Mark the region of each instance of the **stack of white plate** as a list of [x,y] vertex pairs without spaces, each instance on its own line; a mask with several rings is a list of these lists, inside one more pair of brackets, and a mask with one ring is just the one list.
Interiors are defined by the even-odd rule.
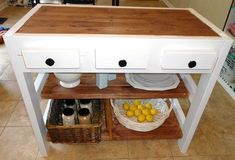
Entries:
[[161,91],[173,89],[177,87],[180,82],[180,81],[177,75],[175,74],[144,74],[128,73],[130,74],[125,74],[126,79],[129,84],[135,88],[146,90],[156,90]]

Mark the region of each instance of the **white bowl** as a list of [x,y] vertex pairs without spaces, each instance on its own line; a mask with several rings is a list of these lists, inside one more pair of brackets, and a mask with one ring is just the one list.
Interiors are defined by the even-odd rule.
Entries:
[[53,74],[57,77],[56,78],[60,80],[60,85],[66,88],[73,88],[79,85],[80,84],[80,80],[81,74],[77,73],[55,73]]

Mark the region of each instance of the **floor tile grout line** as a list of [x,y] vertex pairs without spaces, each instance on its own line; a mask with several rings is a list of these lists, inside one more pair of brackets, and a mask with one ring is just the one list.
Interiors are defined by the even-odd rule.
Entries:
[[0,99],[0,102],[6,102],[19,101],[23,101],[23,99],[21,99],[21,96],[19,99],[7,100],[1,101]]
[[[4,141],[3,137],[5,136],[9,136],[7,135],[10,133],[13,133],[5,130],[9,129],[11,129],[9,130],[13,129],[13,127],[9,127],[5,126],[4,131],[1,133],[0,138],[1,136],[0,141],[1,139],[0,143],[1,141],[0,145],[3,146],[1,145],[6,144],[1,142],[5,142]],[[37,154],[39,149],[38,146],[36,145],[37,147],[34,149],[36,150],[35,154],[31,154],[32,155],[34,155],[30,157],[33,157],[29,159],[36,160],[35,158],[37,158]],[[28,128],[24,127],[16,127],[17,130],[25,129],[30,130],[28,129],[32,130],[32,127],[26,127]],[[13,147],[13,150],[15,146],[9,145],[11,146],[7,148],[11,150]],[[13,153],[11,152],[9,152],[10,154],[15,155],[13,151]],[[8,132],[8,134],[3,134],[4,132]],[[16,138],[18,139],[16,140],[20,140],[21,142],[22,138],[22,136],[21,139]],[[29,156],[31,155],[29,154],[27,154],[26,156],[27,158],[27,155]],[[12,159],[11,155],[9,158],[10,159]],[[7,146],[8,142],[8,140],[6,143]],[[4,152],[7,154],[8,154],[8,152]],[[24,151],[28,152],[27,150]],[[33,139],[35,138],[33,137],[32,137]],[[3,154],[2,156],[4,157]],[[21,133],[20,135],[22,135]],[[22,152],[24,152],[23,150]],[[30,151],[29,153],[31,153]],[[24,155],[23,156],[24,158]],[[15,157],[14,158],[15,160]]]
[[32,128],[32,126],[5,126],[5,128]]
[[9,62],[3,70],[1,74],[0,75],[0,79],[1,77],[4,73],[10,64]]
[[[0,81],[8,82],[12,81],[13,83],[13,81],[17,82],[17,80],[15,79],[16,80],[10,79],[2,79],[1,75],[0,77]],[[3,75],[2,74],[2,76],[3,76]],[[19,83],[17,83],[17,84],[18,84]]]
[[170,151],[172,158],[173,156],[173,154],[171,146],[169,143],[169,140],[166,140],[167,142],[168,147]]
[[21,100],[11,100],[7,101],[0,101],[1,102],[10,102],[8,101],[13,102],[11,101],[15,102],[15,104],[13,108],[13,110],[10,114],[9,118],[7,120],[4,125],[0,126],[1,127],[3,127],[3,130],[1,134],[0,133],[0,137],[1,135],[7,126],[8,123],[13,113],[16,108],[16,107],[20,101]]
[[16,100],[0,100],[0,102],[15,102],[22,101],[24,100],[18,99]]
[[35,159],[36,160],[39,158],[40,152],[38,147],[38,151],[36,156]]
[[13,82],[17,82],[17,84],[18,84],[17,80],[4,80],[0,79],[0,83],[2,81],[8,81]]
[[32,125],[7,125],[4,127],[32,127]]
[[128,159],[132,158],[130,156],[129,144],[129,140],[126,141],[127,145],[128,157]]
[[[157,158],[170,158],[168,157],[173,158],[174,157],[170,149],[171,154],[169,155],[154,155],[146,158],[154,159]],[[131,159],[136,160],[140,160],[146,157],[130,157],[129,155],[129,159],[133,160]],[[170,147],[170,146],[167,140],[166,139],[167,143],[169,149]],[[129,151],[129,143],[128,144],[128,154],[130,154]],[[159,139],[154,139],[157,140],[161,140]],[[128,139],[127,142],[130,142],[129,141]]]
[[[196,154],[199,156],[216,156],[227,155],[231,155],[229,154],[212,154],[214,153],[212,147],[213,149],[211,142],[208,143],[208,144],[213,153],[209,154],[199,154],[201,153],[196,150]],[[200,135],[202,135],[206,137],[204,132],[203,131],[199,126],[198,129],[200,131]],[[224,142],[222,143],[225,145],[226,145]],[[195,138],[197,138],[196,135]]]
[[213,157],[214,158],[220,156],[234,156],[232,155],[207,155],[203,156],[197,155],[192,155],[188,156],[184,157],[186,156],[173,156],[173,160],[175,160],[175,158],[187,158],[187,159],[195,157],[201,158],[200,157],[202,158],[205,157]]
[[[10,62],[4,69],[1,75],[0,76],[0,80],[3,81],[17,81],[14,70]],[[7,77],[12,74],[13,72],[13,77],[9,77],[11,78]],[[12,72],[8,70],[11,68],[12,68]],[[7,75],[8,74],[10,75]]]
[[0,138],[3,133],[5,129],[5,126],[1,127],[3,128],[1,132],[0,133]]
[[16,101],[16,104],[14,106],[14,108],[9,117],[7,120],[6,124],[5,122],[5,127],[9,127],[7,125],[9,122],[12,116],[15,111],[16,107],[20,102],[20,100]]

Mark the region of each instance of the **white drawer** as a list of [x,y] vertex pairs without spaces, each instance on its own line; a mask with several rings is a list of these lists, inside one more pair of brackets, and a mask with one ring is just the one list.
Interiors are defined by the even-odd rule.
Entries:
[[212,69],[214,65],[217,58],[216,52],[215,51],[205,50],[167,50],[166,52],[165,50],[161,56],[161,65],[162,69],[204,69],[209,70],[207,69]]
[[120,50],[109,50],[97,49],[96,52],[96,68],[101,68],[106,69],[104,68],[115,69],[121,69],[119,68],[126,69],[144,69],[147,67],[149,54],[148,54],[147,50],[136,50],[132,49]]
[[77,50],[64,49],[57,50],[59,49],[24,49],[26,50],[22,50],[22,53],[25,64],[27,68],[79,68],[80,66],[80,60],[79,51]]

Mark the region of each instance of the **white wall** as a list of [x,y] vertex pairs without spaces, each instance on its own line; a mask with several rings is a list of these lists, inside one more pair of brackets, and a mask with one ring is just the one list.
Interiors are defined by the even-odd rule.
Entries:
[[221,29],[223,29],[223,27],[225,23],[226,18],[228,14],[229,9],[232,2],[232,0],[196,0],[191,0],[190,7],[195,9],[196,10],[201,14],[207,18],[211,21]]
[[167,0],[175,7],[180,8],[184,8],[189,6],[190,2],[190,0]]
[[176,7],[189,7],[194,9],[204,16],[221,29],[223,29],[225,22],[232,0],[168,0],[170,3]]

